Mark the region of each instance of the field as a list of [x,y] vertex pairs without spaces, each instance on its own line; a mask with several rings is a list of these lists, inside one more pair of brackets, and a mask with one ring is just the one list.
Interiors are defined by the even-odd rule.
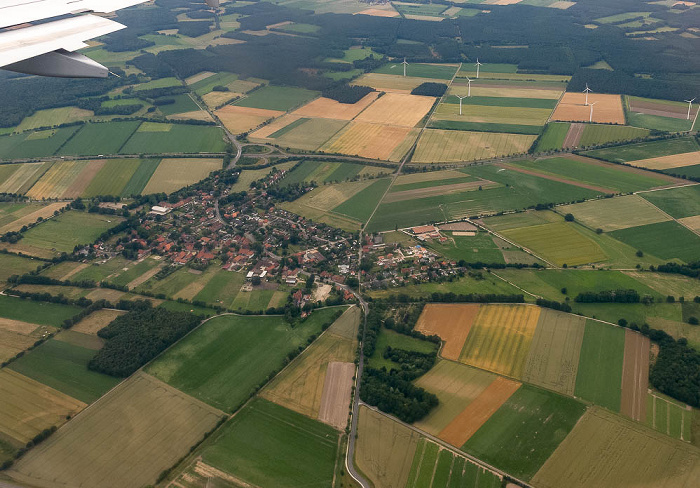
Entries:
[[344,215],[359,221],[366,222],[385,193],[391,183],[391,179],[383,178],[371,182],[370,185],[358,192],[339,205],[333,208],[333,212]]
[[242,273],[220,271],[215,274],[204,286],[194,298],[194,300],[200,300],[212,304],[218,304],[225,307],[230,308],[244,281],[244,277]]
[[336,183],[355,178],[356,176],[366,174],[370,172],[388,174],[392,170],[388,168],[375,167],[346,162],[341,162],[305,161],[293,171],[287,174],[279,185],[286,186],[303,182],[308,182],[315,181],[319,183]]
[[217,127],[209,126],[178,124],[163,124],[144,122],[120,150],[120,154],[134,154],[149,153],[153,154],[164,153],[220,153],[225,151],[226,145],[223,132]]
[[56,252],[72,252],[76,245],[87,244],[91,243],[104,232],[114,226],[122,220],[118,217],[102,215],[77,211],[68,211],[58,216],[47,220],[26,232],[21,242],[24,245],[44,249],[49,249]]
[[399,161],[408,151],[418,135],[418,130],[405,126],[397,126],[383,125],[356,121],[352,121],[320,147],[320,151],[328,153],[348,154],[373,159],[393,161]]
[[680,188],[668,189],[662,191],[648,192],[642,193],[641,196],[663,211],[675,218],[685,218],[700,215],[700,185],[693,185]]
[[647,395],[649,368],[649,359],[651,346],[649,338],[626,328],[625,333],[625,344],[622,377],[622,388],[620,412],[625,415],[635,420],[643,422],[646,418]]
[[223,410],[236,409],[260,385],[266,381],[267,375],[283,365],[283,360],[289,352],[306,343],[308,337],[319,332],[324,321],[329,320],[338,309],[331,308],[314,312],[310,318],[294,328],[289,327],[283,317],[273,316],[256,317],[236,316],[223,316],[212,319],[194,331],[147,367],[148,372],[177,388]]
[[87,197],[91,197],[99,195],[121,195],[126,186],[132,179],[137,171],[143,163],[140,159],[117,159],[105,161],[103,166],[92,179],[83,192],[82,196]]
[[332,99],[321,97],[314,100],[292,112],[291,116],[309,117],[313,117],[342,120],[352,120],[375,101],[380,93],[373,91],[354,104],[347,104],[338,102]]
[[[183,113],[200,111],[199,107],[187,93],[173,96],[175,103],[158,106],[158,109],[164,116],[170,116]],[[206,113],[202,112],[205,116]]]
[[537,152],[543,152],[561,149],[563,146],[570,128],[570,124],[566,123],[549,123],[546,127],[538,142],[537,147]]
[[2,254],[0,257],[0,282],[5,281],[12,275],[22,275],[31,271],[35,271],[39,264],[39,263],[35,260],[9,254]]
[[461,449],[519,478],[527,480],[531,479],[573,428],[586,409],[585,405],[573,399],[535,388],[523,385],[506,401],[466,443]]
[[634,166],[648,169],[665,170],[675,170],[679,168],[683,168],[689,166],[695,166],[700,164],[700,152],[691,152],[653,158],[639,160],[631,162]]
[[59,155],[87,155],[110,154],[117,154],[137,130],[141,123],[138,121],[125,121],[121,122],[91,123],[82,126],[78,132],[59,151]]
[[[280,129],[274,132],[264,139],[260,139],[258,133],[267,132],[273,128],[274,123],[264,127],[252,135],[254,141],[271,143],[283,147],[287,147],[311,151],[316,150],[337,133],[347,124],[344,120],[337,120],[317,118],[300,118]],[[291,119],[286,119],[285,123]],[[286,118],[283,117],[280,121]]]
[[370,479],[376,488],[402,488],[406,485],[420,437],[418,433],[384,415],[365,406],[361,406],[359,412],[358,433],[355,456],[355,462],[362,473]]
[[[594,230],[599,228],[606,232],[670,220],[668,216],[639,195],[627,195],[618,197],[585,202],[577,204],[558,207],[558,211],[565,214],[569,213],[573,214],[576,220]],[[646,196],[657,195],[664,192],[657,191],[641,194]]]
[[[351,363],[354,359],[354,333],[360,320],[360,310],[356,307],[352,307],[346,313],[306,350],[269,383],[261,393],[263,397],[280,405],[312,418],[318,418],[323,404],[323,396],[328,375],[329,363]],[[347,411],[350,397],[342,407],[341,412],[347,419]],[[349,334],[345,332],[345,321],[349,326]],[[341,430],[346,424],[343,420]],[[351,365],[353,373],[355,365]]]
[[[516,378],[521,378],[525,369],[528,353],[535,331],[540,313],[540,308],[522,305],[486,305],[481,307],[468,336],[460,356],[460,361],[470,365]],[[510,351],[508,358],[501,356],[504,350]]]
[[32,115],[23,119],[21,123],[13,131],[18,133],[28,130],[37,129],[43,127],[51,127],[74,122],[84,120],[94,115],[93,112],[88,110],[84,110],[77,107],[62,107],[37,111]]
[[576,228],[575,224],[560,221],[556,222],[502,231],[503,235],[515,241],[558,266],[566,265],[571,266],[605,261],[608,257],[596,242],[584,235]]
[[568,395],[573,397],[579,362],[579,357],[585,329],[585,318],[542,308],[528,356],[522,379],[527,382]]
[[447,449],[441,447],[426,438],[421,438],[418,443],[409,475],[409,479],[405,486],[408,488],[431,487],[437,488],[466,486],[476,488],[498,488],[503,484],[500,476]]
[[691,407],[671,399],[657,392],[650,391],[645,393],[646,409],[646,418],[645,425],[659,432],[666,434],[673,438],[682,440],[687,442],[691,441],[693,435],[691,431],[692,418],[695,413]]
[[610,326],[591,320],[587,320],[581,349],[574,395],[617,412],[620,410],[624,350],[625,346],[625,329]]
[[65,127],[67,128],[52,129],[5,136],[0,137],[0,152],[3,156],[3,159],[32,158],[53,155],[74,133],[80,129],[79,127]]
[[71,305],[56,304],[48,302],[37,302],[4,295],[0,297],[0,317],[14,320],[55,327],[60,327],[63,321],[74,316],[80,312],[81,308]]
[[312,91],[301,88],[292,87],[272,86],[268,85],[260,88],[250,93],[244,98],[235,102],[234,105],[242,107],[248,107],[260,109],[281,111],[285,112],[301,105],[318,96],[317,92]]
[[[426,64],[411,63],[406,70],[406,76],[411,77],[426,78],[436,80],[451,80],[457,69],[457,65]],[[393,75],[403,75],[403,65],[399,63],[393,64],[390,63],[383,66],[375,71],[375,73]]]
[[[663,486],[669,488],[691,488],[700,476],[700,454],[697,449],[680,441],[671,439],[638,424],[597,408],[591,408],[532,479],[532,485],[544,488],[558,488],[564,486],[571,488],[581,488],[593,486],[604,488],[612,488],[642,486]],[[645,460],[641,465],[639,459]]]
[[[212,442],[207,444],[201,453],[204,462],[230,473],[240,480],[259,486],[292,487],[305,486],[328,486],[332,483],[339,434],[329,426],[267,401],[257,398],[247,405],[230,420]],[[273,451],[275,457],[269,457]]]
[[284,114],[283,111],[234,106],[235,105],[228,105],[214,112],[215,114],[229,131],[235,134],[247,132],[257,127],[267,121]]
[[431,78],[421,78],[412,76],[402,77],[404,76],[376,73],[367,73],[354,80],[351,84],[363,86],[369,86],[378,90],[393,93],[400,93],[409,94],[411,90],[425,82],[436,82]]
[[69,330],[85,334],[94,334],[96,335],[99,330],[107,326],[112,321],[119,316],[125,313],[124,311],[103,309],[104,310],[98,310],[92,313],[77,323]]
[[54,484],[110,487],[141,486],[154,482],[161,471],[172,466],[180,458],[214,426],[222,413],[169,387],[148,375],[138,373],[122,383],[102,398],[99,403],[88,409],[23,457],[9,473],[16,480],[44,486]]
[[388,371],[394,369],[399,370],[401,365],[384,356],[384,354],[389,347],[395,348],[427,354],[436,352],[436,346],[434,343],[402,334],[386,328],[381,328],[376,340],[374,353],[368,360],[367,364],[371,367],[377,369],[385,367]]
[[[91,165],[84,161],[61,161],[53,164],[48,170],[32,187],[25,195],[38,200],[45,198],[67,198],[79,196],[82,191],[94,174],[94,169],[99,170],[102,163]],[[88,175],[82,188],[75,188],[73,183],[84,178],[78,177],[84,172],[93,173]]]
[[590,117],[590,105],[594,103],[592,121],[596,123],[625,124],[625,116],[620,95],[611,95],[591,94],[588,96],[589,106],[585,106],[585,95],[581,93],[566,92],[552,115],[551,120],[556,121],[581,122],[588,122]]
[[368,294],[374,298],[385,298],[399,293],[414,297],[423,297],[431,293],[454,293],[458,294],[479,293],[487,293],[504,294],[521,293],[518,289],[501,280],[494,278],[479,280],[466,276],[451,282],[413,284],[404,286],[398,289],[393,289],[372,291]]
[[609,233],[612,237],[654,256],[664,259],[679,259],[686,262],[692,262],[700,259],[700,237],[696,234],[674,221],[668,221],[620,230]]
[[700,151],[700,147],[694,138],[675,138],[671,139],[639,143],[590,151],[586,153],[591,156],[613,162],[629,162],[678,154],[695,152]]
[[136,195],[140,195],[160,163],[160,159],[143,159],[134,173],[131,178],[123,188],[120,196],[125,197]]
[[426,129],[420,138],[415,152],[411,161],[417,163],[454,162],[486,159],[514,154],[526,153],[537,137],[533,135],[511,134],[430,129]]
[[28,163],[17,165],[4,165],[0,166],[0,192],[5,193],[10,193],[23,194],[51,167],[53,163],[48,162],[46,163]]
[[588,147],[606,144],[614,142],[627,141],[647,137],[649,134],[649,130],[625,126],[593,125],[587,124],[584,129],[577,145],[579,147]]
[[181,159],[163,159],[142,191],[143,194],[159,193],[160,192],[170,193],[197,182],[207,177],[212,172],[222,169],[222,160],[211,158],[183,158]]
[[68,415],[73,416],[85,407],[85,404],[51,388],[15,372],[5,368],[0,371],[0,458],[2,460],[6,443],[14,449],[24,447],[26,443],[43,430],[52,426],[64,423]]
[[407,127],[415,127],[424,117],[430,110],[436,99],[432,97],[413,95],[407,95],[395,93],[387,93],[378,99],[358,115],[355,120],[359,122],[378,124],[386,124]]
[[40,382],[85,403],[91,403],[115,386],[120,380],[94,371],[88,370],[87,365],[95,354],[94,350],[58,340],[54,338],[44,343],[10,364],[9,368],[16,372]]
[[424,309],[415,327],[419,331],[427,335],[438,335],[443,340],[444,344],[440,352],[441,357],[452,360],[458,360],[465,341],[479,312],[480,304],[426,304]]
[[627,96],[626,101],[628,108],[628,118],[631,124],[639,127],[672,132],[687,131],[691,129],[697,113],[698,109],[690,110],[690,120],[687,120],[688,114],[687,105],[682,102],[672,102],[670,101],[649,99]]

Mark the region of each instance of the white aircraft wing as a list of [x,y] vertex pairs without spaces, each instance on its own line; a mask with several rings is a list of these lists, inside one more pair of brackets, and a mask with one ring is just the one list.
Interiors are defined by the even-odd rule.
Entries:
[[[47,76],[66,77],[108,77],[108,69],[87,57],[73,51],[86,47],[87,40],[117,31],[126,27],[120,23],[94,15],[77,15],[90,11],[105,13],[146,2],[148,0],[0,0],[0,69]],[[50,20],[64,16],[58,20]]]

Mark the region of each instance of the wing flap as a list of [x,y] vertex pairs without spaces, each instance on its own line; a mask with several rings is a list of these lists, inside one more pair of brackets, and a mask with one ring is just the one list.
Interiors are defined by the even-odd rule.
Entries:
[[30,22],[64,15],[90,11],[94,12],[105,13],[111,12],[146,2],[148,0],[0,0],[0,28],[4,28]]

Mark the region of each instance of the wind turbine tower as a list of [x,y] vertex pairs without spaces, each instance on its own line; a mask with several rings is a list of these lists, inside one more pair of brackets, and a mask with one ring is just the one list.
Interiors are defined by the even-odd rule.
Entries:
[[590,110],[589,122],[592,122],[593,114],[593,106],[598,102],[596,102],[589,104]]
[[589,87],[587,83],[586,82],[586,87],[584,91],[583,91],[585,94],[585,106],[587,106],[589,105],[588,100],[588,94],[592,91]]
[[472,80],[467,77],[468,85],[468,97],[471,97],[471,82],[474,80]]
[[477,68],[476,75],[476,79],[480,78],[479,77],[480,66],[483,64],[479,62],[478,57],[476,63],[477,64],[475,64]]
[[405,57],[404,56],[403,67],[403,76],[405,77],[407,76],[406,72],[406,68],[408,65],[408,64]]
[[467,97],[463,96],[456,95],[460,102],[459,107],[459,115],[462,115],[462,99]]
[[697,97],[690,100],[685,100],[685,102],[689,103],[688,111],[687,116],[687,120],[690,120],[690,116],[691,112],[692,104]]

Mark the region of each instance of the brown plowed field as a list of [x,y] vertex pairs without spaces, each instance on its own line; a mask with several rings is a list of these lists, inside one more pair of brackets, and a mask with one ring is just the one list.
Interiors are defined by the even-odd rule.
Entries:
[[445,343],[441,351],[442,357],[452,360],[458,360],[465,341],[470,331],[472,325],[479,311],[480,305],[476,304],[427,304],[424,309],[416,325],[415,329],[428,335],[437,334]]
[[[686,119],[688,115],[687,107],[679,105],[665,103],[660,101],[656,102],[641,100],[629,99],[629,105],[630,111],[651,115],[652,115],[682,119]],[[691,119],[694,118],[698,110],[696,105],[695,109],[691,109],[690,115]]]
[[471,437],[510,397],[522,384],[499,376],[470,404],[441,431],[438,437],[443,440],[458,448],[464,445]]
[[327,368],[319,412],[318,417],[319,420],[332,426],[341,432],[344,429],[347,423],[355,367],[354,363],[346,362],[329,362]]
[[[593,110],[593,122],[600,123],[625,124],[625,118],[621,97],[618,95],[589,94],[588,98],[589,104],[595,103]],[[557,121],[582,122],[588,122],[590,117],[590,106],[585,106],[585,95],[582,93],[575,93],[567,92],[561,99],[552,116],[552,120]]]
[[635,166],[650,169],[662,170],[672,168],[682,167],[700,164],[700,151],[694,152],[678,154],[647,159],[634,161],[629,163]]
[[572,123],[567,134],[562,147],[565,149],[577,147],[580,141],[582,135],[586,125],[579,123]]
[[341,103],[332,99],[322,97],[314,100],[291,113],[292,116],[326,118],[341,120],[352,120],[375,101],[380,92],[371,92],[354,104]]
[[648,384],[650,342],[648,338],[626,328],[625,333],[625,342],[622,381],[621,413],[635,420],[644,422],[646,418],[646,404]]
[[63,195],[63,198],[75,198],[81,195],[92,180],[103,167],[105,165],[105,161],[96,161],[88,163],[86,166],[69,187]]
[[495,183],[487,180],[480,180],[478,181],[422,188],[418,189],[401,191],[390,193],[384,198],[383,203],[390,203],[417,199],[462,192],[476,190],[480,187],[484,189],[491,188],[499,185]]

